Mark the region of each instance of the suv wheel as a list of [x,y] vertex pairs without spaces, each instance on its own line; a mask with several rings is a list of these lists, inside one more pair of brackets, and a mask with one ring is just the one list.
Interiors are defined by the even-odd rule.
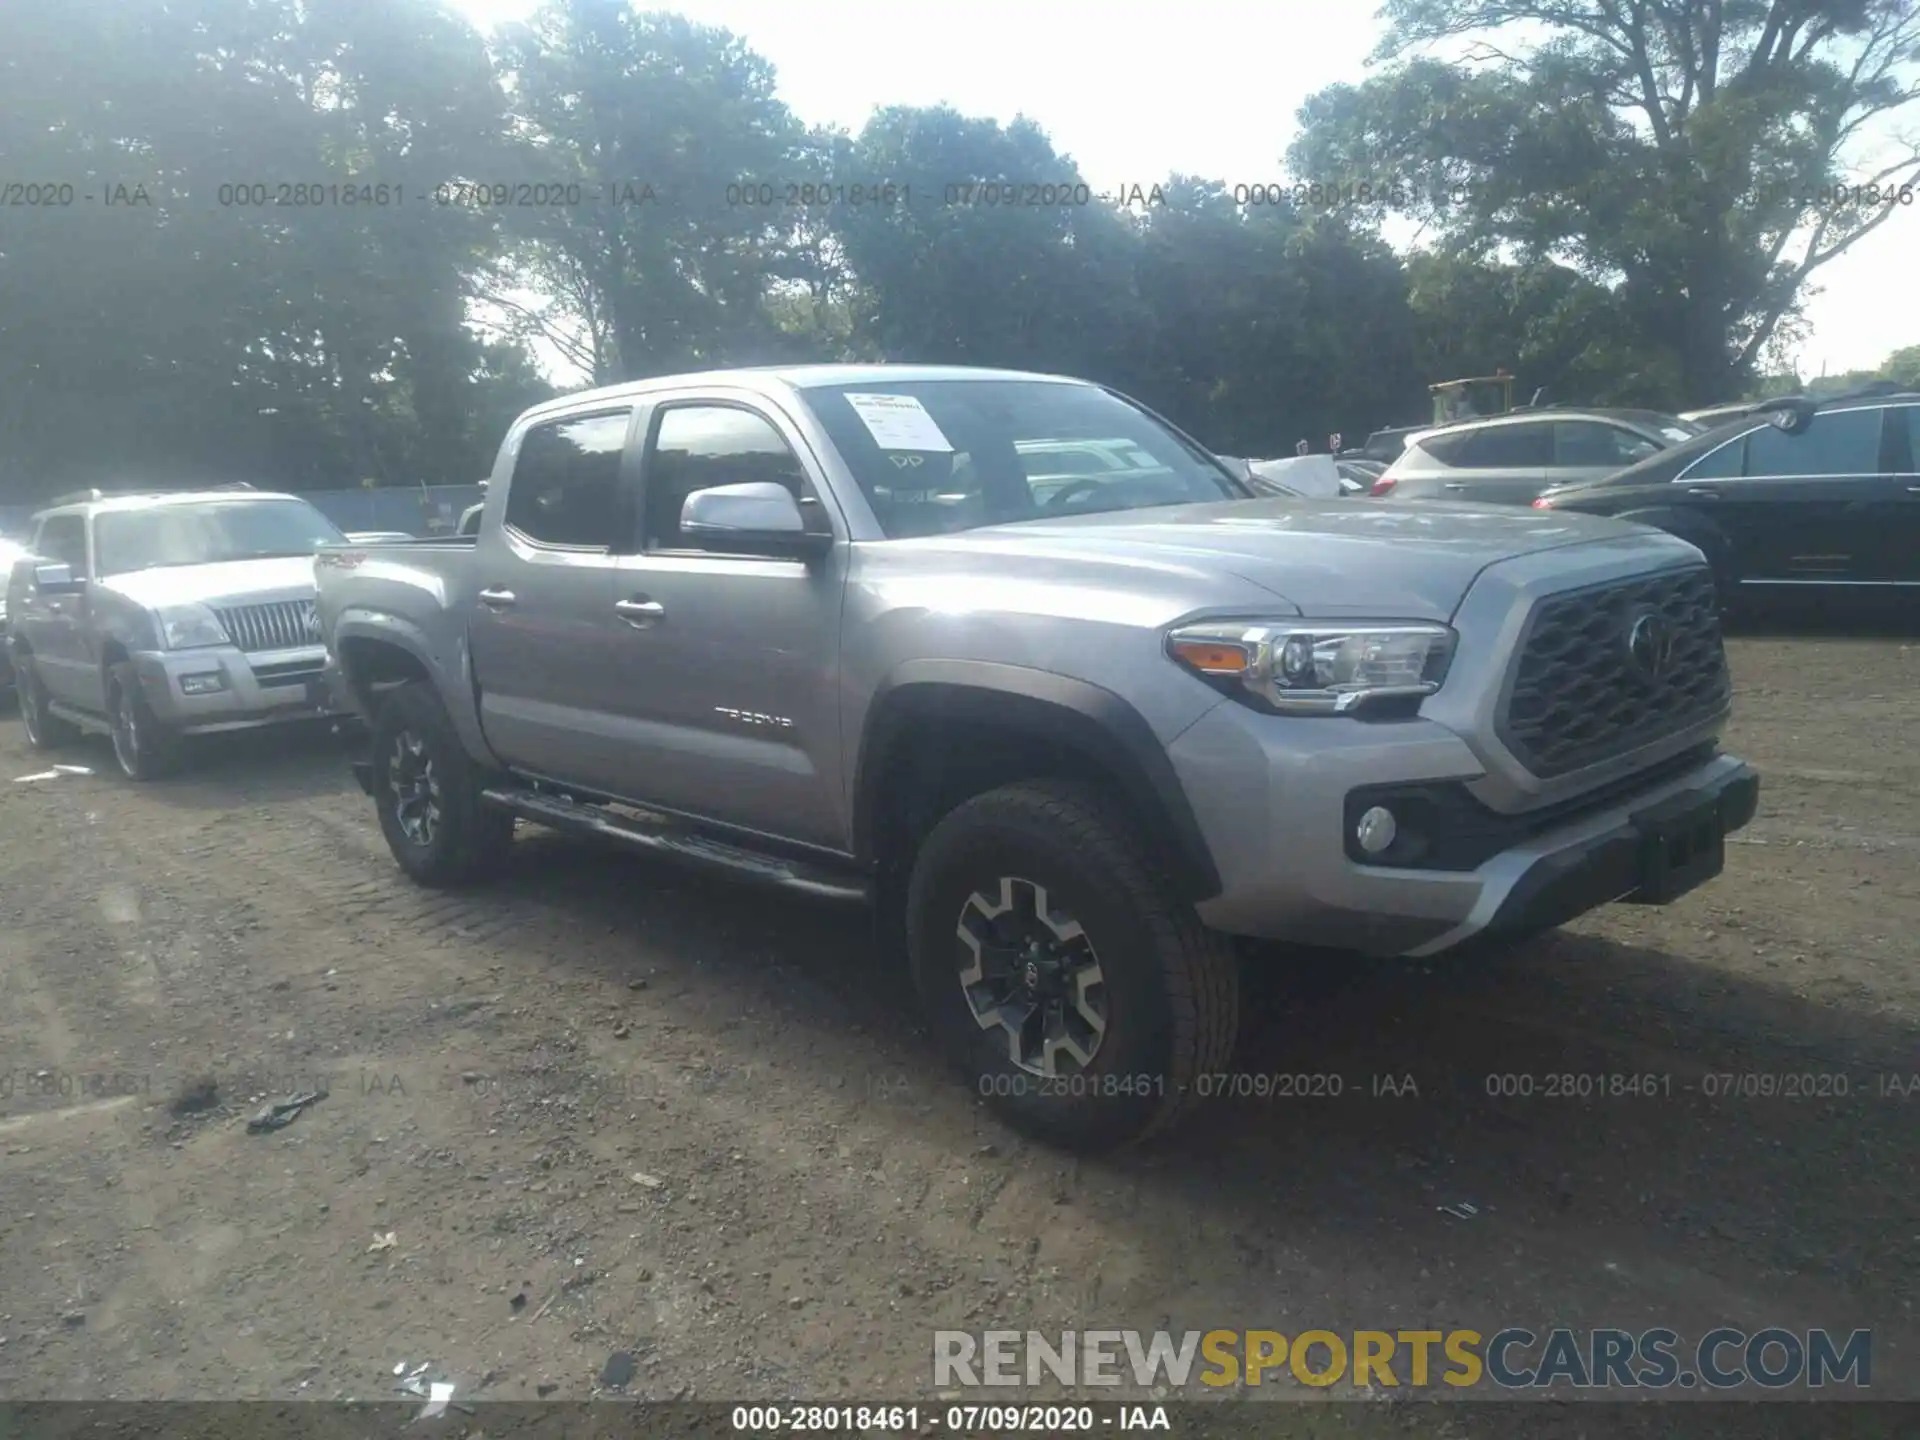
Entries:
[[1090,786],[1041,780],[1007,786],[970,799],[938,822],[917,855],[907,894],[909,950],[916,987],[936,1036],[983,1099],[1018,1129],[1068,1148],[1100,1152],[1145,1139],[1163,1130],[1231,1059],[1238,1023],[1238,963],[1229,942],[1205,929],[1126,822]]
[[108,699],[113,750],[122,772],[134,781],[149,781],[164,777],[179,767],[181,738],[164,727],[149,706],[133,666],[126,662],[111,667]]
[[514,817],[480,800],[481,778],[435,691],[426,682],[410,682],[391,691],[381,708],[372,733],[372,788],[382,830],[396,861],[416,883],[447,888],[472,880],[491,870],[511,845]]
[[30,655],[21,655],[14,658],[19,711],[27,739],[33,748],[44,751],[57,749],[70,743],[78,737],[77,727],[50,712],[50,698],[38,677]]

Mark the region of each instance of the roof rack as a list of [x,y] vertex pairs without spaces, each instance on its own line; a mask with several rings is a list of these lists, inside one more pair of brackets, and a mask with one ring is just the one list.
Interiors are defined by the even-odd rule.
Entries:
[[227,482],[216,485],[170,489],[151,487],[141,487],[106,489],[94,487],[64,493],[42,503],[38,508],[44,510],[75,504],[97,502],[109,499],[160,496],[171,494],[231,492],[254,492],[258,488],[247,482]]
[[1817,397],[1814,403],[1825,405],[1837,402],[1908,395],[1915,393],[1914,388],[1892,380],[1876,380],[1850,391],[1834,395]]
[[49,509],[72,504],[93,502],[105,498],[107,492],[96,488],[90,488],[65,493],[54,497],[40,508]]

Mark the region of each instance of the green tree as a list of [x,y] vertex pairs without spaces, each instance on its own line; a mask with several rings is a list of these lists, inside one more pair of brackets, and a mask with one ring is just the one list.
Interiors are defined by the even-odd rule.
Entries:
[[1902,348],[1888,356],[1881,366],[1879,372],[1880,377],[1894,381],[1909,389],[1920,391],[1920,343]]
[[[502,100],[479,36],[426,0],[372,7],[341,0],[184,0],[162,7],[79,0],[59,7],[11,6],[0,12],[0,149],[14,172],[73,187],[74,204],[8,210],[0,238],[0,484],[21,501],[76,483],[141,484],[236,478],[312,488],[369,476],[407,482],[469,478],[477,465],[469,399],[487,359],[466,318],[462,278],[492,239],[478,219],[420,205],[436,181],[466,170],[502,127]],[[404,184],[412,203],[347,204],[336,190],[281,205],[281,184],[308,188]],[[243,204],[225,187],[253,188],[268,204]]]
[[[881,187],[882,203],[837,206],[830,220],[832,245],[858,282],[851,299],[855,329],[880,357],[926,363],[980,364],[1112,374],[1118,329],[1127,310],[1133,235],[1119,215],[1104,204],[1074,204],[1074,186],[1082,180],[1071,159],[1058,154],[1040,127],[1021,117],[1005,126],[942,107],[881,109],[836,156],[836,180]],[[1045,185],[1061,203],[1023,204],[1027,186]]]
[[1239,206],[1222,182],[1176,176],[1165,185],[1165,202],[1144,217],[1136,284],[1141,306],[1135,383],[1141,396],[1222,451],[1259,457],[1289,454],[1302,436],[1323,450],[1330,430],[1356,437],[1420,404],[1423,393],[1412,365],[1411,318],[1399,263],[1379,241],[1355,236],[1331,216],[1305,217],[1286,205]]
[[1409,301],[1415,321],[1414,348],[1418,371],[1428,382],[1492,374],[1503,366],[1516,377],[1516,399],[1524,400],[1543,388],[1549,400],[1657,406],[1667,405],[1681,383],[1668,355],[1642,347],[1637,330],[1606,288],[1569,267],[1545,260],[1506,264],[1447,251],[1422,251],[1409,256],[1406,264]]
[[[1920,28],[1917,0],[1385,0],[1386,35],[1375,58],[1392,58],[1429,42],[1469,42],[1461,62],[1415,57],[1359,85],[1333,85],[1307,101],[1289,163],[1313,180],[1369,181],[1387,196],[1372,209],[1405,208],[1433,225],[1449,244],[1532,262],[1559,259],[1608,289],[1648,353],[1663,353],[1679,379],[1669,403],[1717,401],[1742,390],[1814,274],[1907,206],[1885,204],[1886,187],[1920,184],[1920,152],[1903,146],[1864,176],[1849,171],[1864,131],[1920,96],[1912,77]],[[1514,48],[1495,48],[1508,29],[1520,34]],[[1881,190],[1845,190],[1850,181]]]
[[759,360],[781,335],[768,309],[769,295],[782,280],[807,278],[810,256],[795,240],[794,214],[781,203],[755,204],[762,194],[784,201],[787,183],[807,176],[808,135],[776,96],[772,67],[731,33],[664,13],[635,13],[619,0],[556,0],[503,38],[502,57],[518,119],[513,171],[532,181],[579,185],[585,201],[506,211],[507,263],[487,279],[484,292],[604,381]]

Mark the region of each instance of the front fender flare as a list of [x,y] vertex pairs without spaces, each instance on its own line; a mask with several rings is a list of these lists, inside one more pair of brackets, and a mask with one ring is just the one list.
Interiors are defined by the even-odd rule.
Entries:
[[1208,843],[1161,740],[1141,713],[1122,696],[1089,682],[1046,671],[985,661],[925,659],[905,661],[888,674],[872,695],[854,769],[853,840],[855,854],[864,861],[874,861],[882,802],[881,763],[917,710],[914,693],[943,692],[977,696],[988,705],[992,722],[1071,742],[1114,776],[1131,808],[1158,828],[1154,837],[1167,852],[1180,893],[1194,903],[1218,894],[1223,886]]

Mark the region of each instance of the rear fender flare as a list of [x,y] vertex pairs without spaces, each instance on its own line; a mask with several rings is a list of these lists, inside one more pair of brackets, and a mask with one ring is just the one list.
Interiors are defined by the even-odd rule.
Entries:
[[342,612],[334,626],[328,650],[348,692],[356,697],[356,705],[365,715],[368,709],[362,702],[369,692],[361,679],[355,676],[347,658],[351,642],[369,642],[401,651],[417,663],[437,690],[456,730],[471,756],[496,764],[478,721],[477,697],[467,660],[464,634],[459,638],[452,666],[441,660],[422,627],[409,619],[380,612],[350,609]]

